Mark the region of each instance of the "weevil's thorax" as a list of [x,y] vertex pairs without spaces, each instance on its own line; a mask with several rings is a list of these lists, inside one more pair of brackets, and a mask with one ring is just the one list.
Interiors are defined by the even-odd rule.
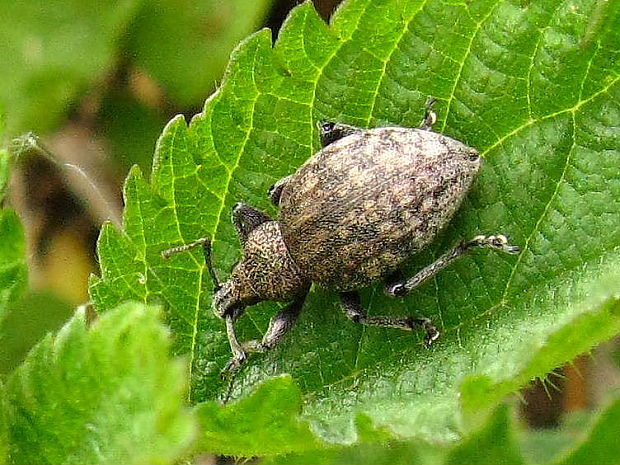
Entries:
[[279,224],[275,221],[268,221],[255,228],[249,235],[245,243],[243,258],[233,269],[231,277],[214,296],[214,310],[218,316],[222,316],[235,307],[251,305],[264,300],[285,302],[291,300],[308,289],[309,283],[301,274],[298,267],[291,258],[282,237]]

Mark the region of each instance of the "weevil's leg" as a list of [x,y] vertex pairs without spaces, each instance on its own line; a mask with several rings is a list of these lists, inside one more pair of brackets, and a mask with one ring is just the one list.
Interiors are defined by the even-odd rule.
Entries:
[[283,190],[289,180],[291,176],[289,175],[279,180],[273,185],[272,185],[268,191],[268,196],[272,202],[275,206],[279,206],[280,202],[280,198]]
[[453,249],[441,256],[437,260],[420,271],[410,279],[394,281],[386,284],[385,291],[388,295],[395,296],[405,296],[412,290],[450,264],[467,253],[476,248],[489,248],[498,250],[512,254],[516,254],[520,251],[519,247],[509,244],[507,238],[502,235],[485,236],[482,235],[474,237],[471,241],[463,241]]
[[201,238],[189,244],[168,249],[161,252],[163,258],[167,259],[176,254],[191,250],[197,247],[202,247],[208,271],[214,284],[215,291],[219,290],[222,286],[215,272],[212,261],[211,246],[211,239],[204,237],[206,238]]
[[437,115],[432,109],[437,100],[433,97],[429,97],[425,105],[425,115],[423,120],[419,128],[425,130],[432,130],[432,127],[435,123],[437,119]]
[[243,343],[238,342],[234,329],[234,322],[239,315],[226,315],[227,332],[233,356],[221,374],[224,376],[230,376],[240,369],[247,360],[248,353],[265,352],[274,348],[294,325],[302,309],[307,292],[297,298],[272,318],[270,322],[269,327],[262,340],[253,340]]
[[245,308],[240,308],[234,310],[226,315],[225,316],[227,335],[233,356],[221,373],[221,377],[224,378],[231,376],[240,369],[247,359],[247,353],[239,342],[235,332],[234,325],[239,316],[244,312]]
[[347,124],[324,121],[318,123],[320,139],[323,148],[338,140],[349,135],[362,131],[362,129]]
[[261,340],[253,340],[243,343],[242,346],[247,352],[256,352],[260,353],[268,351],[274,348],[283,338],[286,334],[295,324],[301,312],[307,293],[301,295],[275,315],[270,321],[269,327]]
[[426,344],[429,345],[439,337],[439,332],[428,319],[411,317],[400,318],[381,316],[368,316],[365,309],[361,305],[359,294],[356,292],[344,292],[340,294],[342,307],[349,319],[356,323],[372,326],[376,326],[394,328],[404,330],[411,331],[418,327],[423,328],[426,332]]
[[264,213],[244,203],[238,203],[233,207],[232,214],[233,222],[242,244],[244,244],[248,236],[255,228],[261,224],[273,220]]

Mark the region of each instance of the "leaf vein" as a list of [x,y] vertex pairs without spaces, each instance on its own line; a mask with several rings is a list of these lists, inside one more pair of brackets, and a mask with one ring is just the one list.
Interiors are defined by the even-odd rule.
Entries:
[[461,79],[465,64],[472,52],[472,46],[475,39],[478,35],[482,28],[482,26],[486,21],[490,17],[502,1],[498,0],[484,17],[480,21],[475,24],[474,31],[469,38],[469,42],[459,66],[450,94],[447,101],[447,106],[445,112],[445,117],[443,123],[442,128],[439,132],[444,132],[445,130],[452,103],[455,97],[457,87]]

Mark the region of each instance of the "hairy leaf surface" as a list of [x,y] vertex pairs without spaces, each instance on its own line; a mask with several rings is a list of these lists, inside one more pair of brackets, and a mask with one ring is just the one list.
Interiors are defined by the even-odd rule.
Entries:
[[183,366],[168,357],[169,342],[166,330],[159,322],[157,309],[134,303],[127,303],[101,317],[89,329],[83,308],[55,335],[49,334],[32,350],[26,360],[10,377],[6,386],[6,400],[2,416],[7,419],[10,443],[9,454],[10,463],[130,463],[134,464],[171,463],[184,452],[193,436],[193,421],[183,406],[182,393],[184,389]]

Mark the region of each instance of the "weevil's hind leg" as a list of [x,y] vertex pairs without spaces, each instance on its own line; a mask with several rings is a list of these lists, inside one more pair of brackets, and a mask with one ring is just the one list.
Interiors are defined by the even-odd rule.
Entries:
[[437,115],[432,109],[437,100],[433,97],[429,97],[425,105],[425,113],[424,118],[419,128],[425,130],[432,131],[432,126],[436,123],[437,119]]
[[279,206],[282,192],[287,183],[291,179],[291,174],[279,180],[273,185],[272,185],[268,191],[268,196],[273,204],[276,206]]
[[245,244],[245,242],[250,233],[259,225],[272,220],[269,216],[255,208],[243,203],[237,203],[233,208],[232,213],[232,217],[234,225],[242,244]]
[[247,360],[248,353],[260,353],[268,351],[274,348],[294,325],[302,309],[307,293],[305,292],[284,308],[271,319],[268,329],[262,340],[253,340],[242,343],[238,342],[234,329],[234,323],[238,315],[226,316],[227,330],[228,337],[233,355],[233,357],[222,372],[223,376],[228,376],[233,374],[240,369]]
[[463,241],[453,249],[447,252],[434,262],[421,270],[416,275],[409,279],[400,279],[386,283],[385,291],[388,295],[395,296],[404,296],[406,295],[425,281],[456,260],[476,248],[489,248],[499,250],[511,254],[515,254],[519,253],[519,247],[509,244],[507,238],[502,235],[484,236],[480,235],[475,237],[469,241]]
[[322,121],[318,123],[320,139],[323,148],[338,140],[349,135],[360,132],[364,129],[342,123],[338,123],[326,121]]
[[409,331],[411,331],[418,327],[423,328],[426,332],[425,342],[428,346],[439,337],[439,332],[428,319],[411,317],[399,318],[383,316],[368,316],[366,311],[362,306],[358,292],[342,292],[340,296],[342,308],[345,312],[347,317],[354,322],[370,326],[376,326],[394,328]]

